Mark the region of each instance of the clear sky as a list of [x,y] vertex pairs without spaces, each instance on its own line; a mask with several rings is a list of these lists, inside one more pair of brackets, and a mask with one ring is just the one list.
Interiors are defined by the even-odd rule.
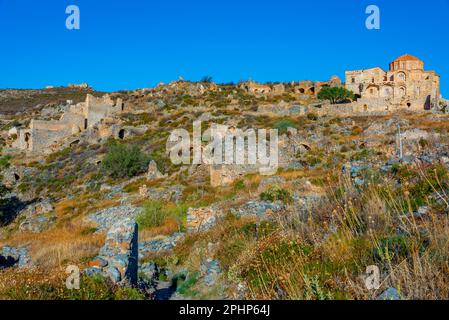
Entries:
[[[335,74],[343,78],[345,70],[360,69],[379,66],[387,70],[389,62],[405,53],[413,54],[424,60],[426,69],[435,70],[441,75],[443,96],[449,97],[449,0],[406,1],[402,0],[306,0],[125,0],[0,0],[0,88],[40,88],[51,85],[87,82],[96,89],[107,91],[151,87],[162,81],[167,82],[177,79],[180,74],[187,80],[198,80],[204,76],[212,76],[215,82],[234,82],[251,78],[258,81],[326,80]],[[381,11],[381,29],[377,31],[365,29],[366,7],[370,4],[378,5]],[[66,30],[66,7],[71,4],[79,5],[81,13],[81,30]]]

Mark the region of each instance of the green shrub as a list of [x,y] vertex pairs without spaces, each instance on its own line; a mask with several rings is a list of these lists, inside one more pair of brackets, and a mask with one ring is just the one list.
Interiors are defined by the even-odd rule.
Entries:
[[139,214],[137,218],[137,222],[139,226],[139,228],[143,229],[148,228],[157,227],[163,224],[163,222],[167,219],[168,215],[166,211],[162,202],[150,200],[143,204],[143,211]]
[[243,180],[237,180],[234,184],[234,190],[238,191],[243,189],[245,188],[245,184]]
[[7,169],[10,165],[9,161],[11,160],[11,156],[1,156],[0,159],[0,172],[5,169]]
[[81,276],[80,290],[71,290],[67,289],[63,281],[57,283],[42,281],[42,280],[31,282],[21,286],[13,286],[0,292],[0,297],[15,300],[140,300],[144,299],[144,295],[136,289],[128,288],[117,288],[110,280],[100,276],[86,277],[88,276]]
[[305,300],[333,300],[333,298],[332,293],[328,290],[321,284],[319,279],[317,275],[310,277],[308,275],[304,275],[303,279],[304,281],[305,288],[304,289],[304,296]]
[[419,141],[419,145],[420,145],[422,149],[426,148],[429,144],[428,140],[425,139],[421,137]]
[[70,149],[69,147],[51,154],[47,157],[46,161],[47,163],[51,163],[57,161],[62,161],[66,159],[70,156],[71,152],[71,147]]
[[281,135],[287,133],[288,128],[295,128],[296,126],[294,122],[292,120],[288,119],[281,119],[283,120],[279,120],[274,123],[274,128],[278,130],[278,134]]
[[149,156],[143,153],[137,146],[133,146],[120,144],[112,144],[109,148],[108,152],[103,160],[102,165],[103,170],[107,172],[111,177],[116,178],[132,177],[146,170],[150,160]]
[[181,278],[176,279],[177,281],[182,283],[178,284],[177,292],[182,295],[193,296],[194,296],[198,293],[196,291],[192,289],[198,281],[200,275],[196,272],[193,273],[188,275],[186,279],[183,282]]
[[292,203],[293,201],[293,196],[291,191],[281,188],[276,185],[271,187],[260,195],[260,199],[264,201],[281,201],[287,204]]
[[186,219],[188,206],[184,204],[180,204],[173,208],[169,208],[165,207],[163,203],[155,200],[151,200],[144,203],[142,209],[143,209],[142,213],[138,215],[137,220],[140,229],[151,228],[160,226],[169,218],[176,219],[179,225],[182,225]]
[[137,289],[133,288],[124,287],[122,288],[118,288],[115,293],[114,296],[114,300],[128,300],[132,301],[137,300],[145,300],[145,296],[140,292]]

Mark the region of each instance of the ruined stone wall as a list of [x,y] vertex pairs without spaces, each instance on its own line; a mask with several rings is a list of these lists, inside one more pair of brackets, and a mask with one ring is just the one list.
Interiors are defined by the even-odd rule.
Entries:
[[87,108],[86,113],[87,123],[89,127],[94,125],[98,123],[109,115],[110,111],[109,109],[114,105],[113,101],[107,96],[103,98],[97,98],[91,95],[88,95],[86,101]]
[[73,130],[78,132],[72,132],[75,133],[80,132],[85,129],[85,119],[82,115],[71,112],[67,112],[61,117],[60,122],[69,125],[67,126],[72,126]]
[[73,126],[65,123],[61,123],[58,121],[46,121],[32,120],[30,124],[30,138],[28,148],[29,151],[38,152],[52,151],[52,147],[59,143],[61,140],[73,134]]
[[[124,105],[122,99],[117,99],[115,103],[108,94],[100,99],[88,94],[85,102],[71,106],[69,111],[65,112],[61,117],[59,121],[50,121],[32,120],[29,130],[18,130],[18,138],[13,144],[14,147],[24,150],[36,152],[51,152],[57,149],[57,144],[64,139],[93,127],[112,115],[123,111]],[[100,136],[113,136],[121,137],[121,130],[113,121],[111,125],[102,126]]]

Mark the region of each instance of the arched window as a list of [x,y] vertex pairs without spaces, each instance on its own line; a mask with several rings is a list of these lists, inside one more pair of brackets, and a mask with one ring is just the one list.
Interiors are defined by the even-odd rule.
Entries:
[[397,74],[398,78],[398,81],[406,81],[406,77],[405,73],[401,72]]

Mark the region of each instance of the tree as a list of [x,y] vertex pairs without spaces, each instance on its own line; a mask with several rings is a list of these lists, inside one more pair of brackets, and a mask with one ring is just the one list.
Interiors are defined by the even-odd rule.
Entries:
[[329,101],[333,104],[340,103],[353,100],[355,96],[353,92],[344,88],[340,87],[323,87],[318,94],[318,98],[322,100],[331,100]]
[[213,82],[213,78],[210,76],[204,76],[201,80],[200,82],[207,83],[211,83]]
[[102,162],[102,167],[111,177],[116,178],[132,177],[147,170],[150,159],[150,157],[141,151],[138,146],[134,146],[121,144],[112,144],[110,147],[108,152]]

